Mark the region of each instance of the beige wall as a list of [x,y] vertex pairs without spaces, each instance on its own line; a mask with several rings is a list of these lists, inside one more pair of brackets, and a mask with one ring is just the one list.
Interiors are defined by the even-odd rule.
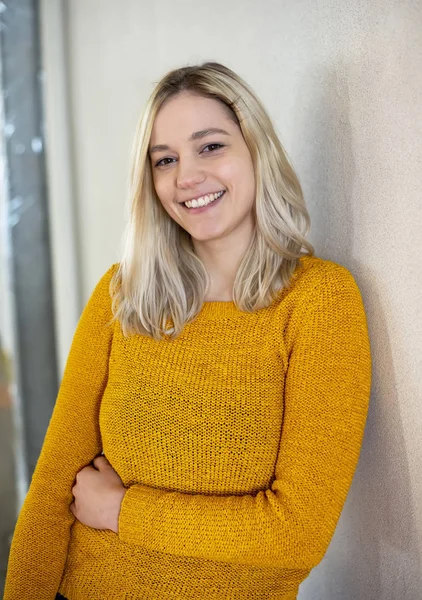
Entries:
[[254,87],[266,105],[302,181],[313,224],[310,238],[319,256],[339,262],[351,270],[360,285],[368,315],[373,355],[373,392],[361,460],[344,512],[326,557],[301,587],[300,600],[419,600],[422,596],[421,565],[422,539],[422,477],[419,458],[422,452],[421,318],[422,296],[421,256],[422,204],[422,4],[417,0],[294,0],[286,1],[216,0],[209,2],[74,0],[64,2],[43,0],[43,33],[46,73],[49,168],[54,235],[56,246],[56,296],[59,302],[59,334],[62,357],[66,354],[78,310],[103,272],[118,259],[123,224],[129,149],[139,112],[155,81],[170,68],[206,59],[216,59],[235,69]]

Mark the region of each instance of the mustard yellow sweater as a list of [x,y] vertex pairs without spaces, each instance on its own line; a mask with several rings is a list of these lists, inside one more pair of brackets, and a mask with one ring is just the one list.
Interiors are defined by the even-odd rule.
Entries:
[[[303,257],[293,276],[292,285],[269,307],[252,314],[240,312],[232,302],[207,302],[177,340],[155,341],[139,334],[125,339],[118,324],[107,325],[112,316],[108,287],[115,265],[103,276],[84,310],[73,341],[62,384],[32,481],[16,526],[9,562],[4,600],[54,600],[57,590],[70,600],[133,599],[258,600],[262,599],[295,600],[299,585],[323,558],[334,532],[357,465],[368,408],[371,378],[371,357],[366,318],[360,292],[350,271],[338,264],[315,257]],[[96,530],[79,523],[69,510],[75,475],[102,450],[128,490],[122,502],[118,534],[108,530]]]

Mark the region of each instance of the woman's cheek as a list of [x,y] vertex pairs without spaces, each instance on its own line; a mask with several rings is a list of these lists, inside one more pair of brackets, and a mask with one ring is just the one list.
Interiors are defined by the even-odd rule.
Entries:
[[247,172],[252,168],[253,172],[253,168],[250,161],[247,157],[233,157],[228,158],[223,164],[220,165],[219,172],[220,177],[225,180],[229,183],[234,182],[238,180],[244,180],[245,176],[245,172]]

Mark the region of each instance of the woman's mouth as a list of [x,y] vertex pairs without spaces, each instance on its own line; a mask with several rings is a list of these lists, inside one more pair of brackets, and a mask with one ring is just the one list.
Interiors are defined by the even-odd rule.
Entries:
[[206,195],[196,199],[182,203],[182,206],[187,210],[193,213],[197,214],[206,210],[212,205],[218,204],[221,198],[224,194],[226,190],[222,190],[222,191]]

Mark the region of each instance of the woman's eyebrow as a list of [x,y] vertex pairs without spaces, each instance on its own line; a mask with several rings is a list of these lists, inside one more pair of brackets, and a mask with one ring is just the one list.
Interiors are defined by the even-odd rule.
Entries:
[[[218,128],[210,128],[195,132],[189,137],[188,141],[194,141],[216,133],[225,135],[229,136],[230,134],[226,131],[222,129]],[[168,151],[170,148],[166,145],[155,145],[150,148],[149,153],[152,154],[157,152]]]
[[149,151],[150,155],[151,154],[158,152],[165,151],[169,150],[169,146],[165,145],[156,145],[152,147],[151,147]]
[[230,134],[226,131],[222,129],[218,128],[210,128],[205,130],[199,131],[194,133],[190,136],[189,141],[193,141],[198,139],[202,139],[202,138],[212,134],[219,133],[224,135],[228,135]]

